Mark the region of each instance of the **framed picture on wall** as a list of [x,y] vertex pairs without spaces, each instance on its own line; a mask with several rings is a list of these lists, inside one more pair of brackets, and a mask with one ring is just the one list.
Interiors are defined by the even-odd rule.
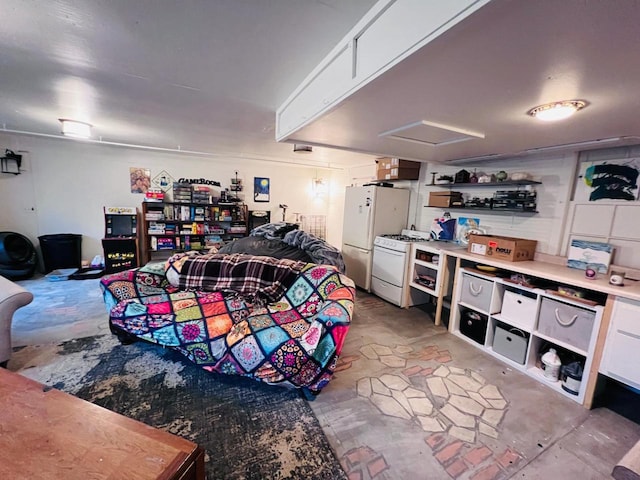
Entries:
[[148,169],[136,167],[130,167],[130,179],[131,193],[146,193],[151,186],[151,181],[150,170]]
[[261,177],[254,177],[254,202],[270,202],[270,182],[269,178]]

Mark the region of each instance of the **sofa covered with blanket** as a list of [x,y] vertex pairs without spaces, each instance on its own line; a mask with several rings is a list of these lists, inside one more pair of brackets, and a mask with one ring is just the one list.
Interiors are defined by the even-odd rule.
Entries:
[[353,312],[355,289],[353,282],[334,266],[242,254],[212,254],[200,255],[176,254],[165,264],[155,264],[102,277],[101,283],[111,329],[124,343],[140,339],[174,349],[204,369],[221,373],[246,376],[264,382],[294,387],[316,394],[325,386],[332,376],[348,330]]

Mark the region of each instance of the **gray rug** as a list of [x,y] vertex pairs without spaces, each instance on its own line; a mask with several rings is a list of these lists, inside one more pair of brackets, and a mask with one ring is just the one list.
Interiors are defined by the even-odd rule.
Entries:
[[183,437],[198,444],[205,449],[206,470],[209,479],[347,479],[308,403],[298,391],[261,384],[252,380],[209,373],[193,365],[176,352],[141,342],[126,346],[121,346],[113,336],[107,335],[73,340],[62,344],[25,347],[17,350],[9,365],[9,369],[124,415]]

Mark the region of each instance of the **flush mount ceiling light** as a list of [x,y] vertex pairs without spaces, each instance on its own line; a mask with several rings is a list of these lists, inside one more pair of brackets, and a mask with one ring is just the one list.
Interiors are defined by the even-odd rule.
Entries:
[[567,118],[579,110],[580,110],[587,106],[587,102],[580,100],[569,100],[565,101],[554,102],[537,106],[529,110],[527,113],[535,118],[545,121],[554,121]]
[[308,145],[304,145],[294,144],[293,151],[295,153],[305,154],[312,153],[312,147]]
[[66,136],[76,138],[86,139],[90,138],[91,134],[91,129],[92,125],[88,123],[84,122],[67,119],[58,119],[61,123],[62,128],[61,133]]

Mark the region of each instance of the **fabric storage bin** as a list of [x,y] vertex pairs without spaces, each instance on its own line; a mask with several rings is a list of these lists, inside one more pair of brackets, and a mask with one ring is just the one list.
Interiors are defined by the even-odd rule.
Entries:
[[467,337],[484,346],[488,320],[488,316],[467,308],[461,307],[460,328],[460,332]]
[[538,323],[538,331],[547,336],[573,346],[584,351],[588,350],[595,319],[595,312],[557,301],[547,298],[543,298],[541,303],[540,312]]
[[491,300],[493,285],[492,281],[480,278],[469,274],[463,273],[462,280],[461,301],[477,309],[490,313]]
[[525,363],[526,354],[528,343],[528,335],[517,328],[510,328],[506,325],[496,325],[493,344],[493,350],[501,355],[514,361],[522,365]]
[[501,316],[505,319],[511,320],[519,326],[526,329],[534,329],[537,317],[537,298],[534,293],[534,299],[522,293],[513,291],[506,290],[504,293],[501,312]]

